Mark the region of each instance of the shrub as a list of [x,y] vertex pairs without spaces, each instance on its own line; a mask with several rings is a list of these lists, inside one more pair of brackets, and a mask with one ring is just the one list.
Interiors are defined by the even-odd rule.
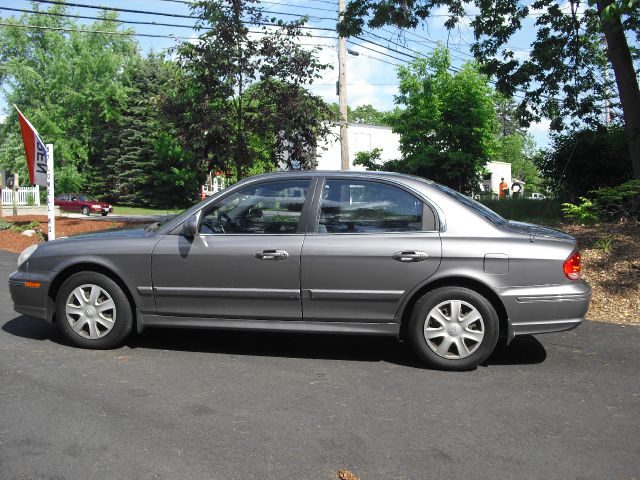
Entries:
[[36,202],[35,201],[35,197],[33,193],[29,192],[27,195],[26,201],[28,206],[34,206]]
[[562,218],[560,202],[554,199],[536,200],[525,198],[512,198],[500,199],[484,198],[481,196],[479,200],[480,202],[505,218],[512,220],[536,223],[548,223],[558,221]]
[[640,179],[634,179],[617,186],[601,188],[592,192],[595,199],[602,209],[611,217],[617,217],[621,216],[629,218],[640,216]]
[[580,202],[578,205],[570,203],[562,203],[562,212],[566,218],[572,221],[583,224],[593,224],[599,221],[602,214],[602,211],[598,204],[587,198],[583,197],[579,197]]
[[0,219],[0,231],[6,230],[11,228],[14,224],[10,222],[8,222],[2,219]]

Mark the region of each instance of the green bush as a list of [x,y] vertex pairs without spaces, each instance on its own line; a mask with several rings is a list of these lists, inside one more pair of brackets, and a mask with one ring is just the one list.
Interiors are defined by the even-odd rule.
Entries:
[[2,219],[0,219],[0,231],[6,230],[11,228],[14,224],[10,222],[8,222]]
[[[41,225],[38,221],[33,221],[29,223],[24,225],[18,225],[10,223],[9,224],[8,228],[13,232],[17,233],[21,233],[25,231],[26,230],[38,230]],[[7,223],[9,222],[4,222]]]
[[35,198],[34,194],[30,192],[30,193],[27,194],[27,199],[26,197],[27,205],[30,206],[34,206],[36,202],[35,203]]
[[609,187],[601,188],[592,192],[596,201],[604,212],[610,217],[614,218],[622,216],[628,218],[640,216],[640,179],[635,179],[614,187]]
[[574,222],[584,224],[592,224],[597,223],[602,215],[602,210],[598,204],[587,198],[583,197],[579,197],[580,202],[578,205],[570,203],[562,203],[562,212],[566,218]]
[[534,200],[527,198],[519,198],[493,199],[480,197],[480,202],[505,218],[512,220],[536,223],[553,223],[562,219],[561,209],[561,205],[559,201],[554,199],[538,200]]

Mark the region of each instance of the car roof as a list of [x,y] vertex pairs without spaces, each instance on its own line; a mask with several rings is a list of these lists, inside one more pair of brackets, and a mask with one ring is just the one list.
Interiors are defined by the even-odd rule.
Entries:
[[396,172],[359,170],[355,171],[333,170],[298,170],[294,171],[285,171],[271,172],[252,176],[247,178],[255,179],[260,178],[276,178],[282,176],[310,176],[314,177],[333,176],[356,177],[388,177],[392,178],[417,180],[425,183],[432,184],[434,181],[420,177]]

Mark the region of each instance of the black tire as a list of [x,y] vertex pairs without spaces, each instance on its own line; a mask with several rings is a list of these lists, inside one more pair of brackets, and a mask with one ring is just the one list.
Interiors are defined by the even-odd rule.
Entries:
[[104,218],[105,215],[106,217],[108,213],[106,212],[102,212],[101,214]]
[[[429,366],[437,369],[461,371],[475,368],[489,357],[495,348],[499,334],[499,320],[495,310],[488,300],[473,290],[461,287],[442,287],[426,293],[414,306],[408,327],[408,338],[412,347],[420,359]],[[452,315],[451,311],[455,307],[447,302],[460,302],[462,318],[458,314],[458,323],[439,322],[436,315],[429,315],[433,312],[438,315],[437,307],[440,312],[446,311],[449,304],[449,321]],[[466,329],[461,324],[467,316],[471,321],[473,309],[481,316]],[[429,320],[427,327],[432,333],[432,338],[428,341],[425,332],[425,323]],[[466,337],[479,337],[483,333],[479,342]],[[440,348],[448,349],[444,352],[436,353]],[[444,343],[453,338],[453,343]],[[459,351],[459,345],[466,350]],[[442,316],[447,321],[447,314]]]
[[[79,272],[68,278],[63,284],[58,293],[56,300],[56,323],[66,338],[75,345],[83,348],[100,349],[106,349],[115,347],[121,344],[132,331],[133,323],[132,309],[129,300],[119,285],[110,278],[97,272]],[[112,300],[115,308],[106,313],[115,319],[110,330],[95,322],[99,329],[104,328],[99,337],[93,338],[87,338],[91,333],[87,322],[86,328],[79,333],[74,330],[66,315],[67,301],[76,289],[84,286],[88,291],[92,285],[102,289],[101,296],[102,301]],[[80,315],[71,314],[72,319],[79,319]],[[97,312],[91,315],[99,315]]]
[[83,215],[89,216],[90,214],[90,209],[86,205],[82,207],[81,211]]

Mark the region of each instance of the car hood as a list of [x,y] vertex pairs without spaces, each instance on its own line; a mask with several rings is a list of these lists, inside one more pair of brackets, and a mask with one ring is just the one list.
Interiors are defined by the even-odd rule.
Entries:
[[530,235],[532,238],[539,237],[549,238],[575,242],[575,238],[565,232],[547,227],[523,222],[510,221],[503,227],[509,231],[515,233]]
[[71,239],[91,239],[114,238],[123,238],[142,237],[154,234],[153,233],[145,230],[145,227],[131,227],[129,228],[110,229],[93,232],[74,235],[67,237],[60,237],[60,239],[66,238]]

